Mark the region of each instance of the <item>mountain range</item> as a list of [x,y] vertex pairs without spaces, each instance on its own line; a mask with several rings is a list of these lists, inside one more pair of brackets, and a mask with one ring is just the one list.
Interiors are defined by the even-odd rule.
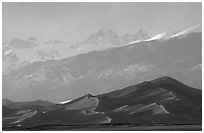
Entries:
[[124,44],[141,39],[143,40],[148,38],[147,34],[144,30],[140,29],[137,33],[133,35],[128,33],[121,36],[120,36],[112,30],[110,29],[104,30],[106,29],[102,29],[97,32],[90,35],[86,40],[79,42],[74,43],[53,39],[46,41],[41,40],[34,37],[31,37],[26,40],[20,39],[14,39],[9,42],[4,42],[3,45],[3,74],[6,74],[13,71],[18,69],[28,64],[40,61],[53,60],[51,59],[57,60],[65,58],[76,55],[82,53],[86,53],[93,50],[99,50],[104,49],[109,47],[113,47]]
[[[113,47],[109,47],[104,49],[92,50],[86,53],[78,54],[74,56],[58,60],[52,60],[38,61],[26,65],[16,70],[3,75],[2,85],[3,91],[3,98],[8,98],[17,101],[37,100],[38,99],[47,100],[53,102],[58,102],[66,100],[71,100],[85,94],[90,93],[94,95],[109,92],[120,88],[124,88],[133,84],[163,76],[170,76],[192,87],[202,89],[202,33],[198,32],[190,32],[198,26],[182,31],[176,30],[173,32],[169,32],[146,39],[141,39],[125,44],[116,43]],[[93,35],[83,43],[88,45],[79,45],[75,48],[80,49],[81,47],[90,46],[88,42],[92,45],[92,43],[99,45],[106,40],[114,42],[111,38],[119,38],[113,31],[109,30],[108,31],[100,30],[95,36]],[[137,35],[143,35],[144,31],[140,30]],[[98,39],[98,42],[96,41],[98,36],[106,39]]]
[[[202,118],[202,94],[201,90],[190,87],[170,77],[161,77],[153,80],[146,81],[121,89],[116,90],[105,94],[95,95],[87,94],[63,104],[51,104],[39,106],[38,102],[29,102],[23,106],[18,102],[4,102],[2,107],[3,111],[3,130],[159,130],[171,130],[172,125],[174,130],[201,130]],[[10,104],[16,105],[15,109],[10,106]],[[148,126],[155,126],[154,128],[148,128]],[[40,101],[46,104],[46,101]],[[160,126],[160,128],[156,127],[156,126]]]

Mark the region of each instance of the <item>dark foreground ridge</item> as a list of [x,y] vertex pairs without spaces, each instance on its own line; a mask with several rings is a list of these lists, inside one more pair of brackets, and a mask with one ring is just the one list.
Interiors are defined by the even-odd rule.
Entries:
[[[64,104],[51,104],[45,105],[49,102],[40,106],[35,104],[24,104],[15,109],[7,106],[16,102],[4,102],[3,109],[3,130],[99,130],[97,131],[104,130],[202,130],[202,94],[201,90],[190,87],[170,77],[163,77],[151,81],[147,81],[118,90],[107,93],[94,96],[90,94],[81,97]],[[46,102],[40,101],[41,104]]]

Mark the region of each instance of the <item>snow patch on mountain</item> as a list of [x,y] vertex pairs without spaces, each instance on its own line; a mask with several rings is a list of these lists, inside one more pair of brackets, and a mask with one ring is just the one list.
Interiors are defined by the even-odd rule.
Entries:
[[13,50],[9,50],[5,52],[4,55],[7,55],[11,53],[12,51],[13,53]]
[[137,43],[145,41],[143,40],[138,40],[131,42],[125,45],[131,45]]
[[172,36],[172,38],[179,37],[187,34],[197,28],[201,26],[202,25],[197,25],[195,26],[190,28],[182,31]]
[[60,104],[65,104],[71,102],[73,100],[68,100],[64,101],[61,101]]
[[145,40],[146,41],[150,41],[162,39],[167,33],[165,32],[160,34],[159,34],[149,39]]

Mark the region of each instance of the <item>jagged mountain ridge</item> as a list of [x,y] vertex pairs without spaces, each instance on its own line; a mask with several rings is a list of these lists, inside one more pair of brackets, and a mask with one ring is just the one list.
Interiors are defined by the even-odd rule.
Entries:
[[94,33],[88,37],[85,41],[75,43],[67,42],[59,40],[52,39],[45,42],[40,39],[34,38],[36,37],[31,37],[26,40],[20,39],[14,39],[9,42],[3,43],[3,74],[8,73],[11,71],[16,70],[30,63],[36,62],[38,61],[53,60],[51,59],[57,60],[76,55],[81,53],[85,53],[94,50],[99,50],[104,49],[109,47],[113,47],[116,45],[122,45],[126,43],[140,39],[147,39],[148,37],[147,33],[143,30],[140,30],[134,35],[127,34],[126,36],[120,36],[112,30],[110,29],[106,30],[102,29],[95,33]]
[[[102,29],[97,32],[93,34],[83,42],[77,43],[77,45],[73,45],[72,47],[76,49],[82,49],[86,48],[86,50],[89,46],[89,45],[93,46],[92,45],[100,46],[101,44],[102,46],[107,45],[106,47],[110,47],[110,45],[123,45],[134,41],[141,40],[145,40],[149,38],[148,34],[142,29],[140,29],[137,33],[133,34],[126,33],[126,34],[119,36],[117,33],[110,29],[105,30],[103,29]],[[98,49],[97,47],[96,49]]]
[[[202,42],[201,33],[191,33],[186,36],[179,38],[174,38],[164,41],[157,41],[157,40],[145,42],[141,42],[126,46],[98,51],[94,51],[65,59],[56,61],[52,60],[48,61],[34,63],[3,77],[3,95],[21,100],[26,100],[28,97],[32,99],[41,99],[41,97],[47,97],[47,100],[58,102],[67,98],[72,99],[84,94],[88,93],[96,94],[103,93],[128,86],[134,83],[164,75],[170,75],[177,79],[178,73],[202,63]],[[198,75],[197,81],[201,84],[196,84],[195,88],[201,88],[202,82]],[[191,74],[183,77],[180,81],[184,81],[185,85],[189,83],[188,79],[185,81],[185,77],[191,76]],[[66,93],[71,91],[73,93]]]
[[26,40],[19,39],[15,39],[10,42],[4,42],[3,45],[3,74],[6,74],[10,72],[18,69],[26,65],[35,62],[40,61],[53,60],[51,59],[57,60],[76,55],[82,53],[86,53],[90,51],[104,49],[112,47],[117,47],[119,46],[133,44],[137,42],[146,41],[169,39],[172,37],[175,37],[191,31],[201,27],[198,25],[186,30],[180,32],[179,30],[175,30],[168,32],[162,33],[153,37],[150,38],[146,32],[142,29],[140,29],[137,33],[133,34],[128,34],[128,33],[120,36],[116,33],[113,30],[109,29],[106,30],[102,29],[95,33],[89,36],[85,41],[74,43],[74,44],[70,42],[66,42],[59,40],[51,39],[46,42],[45,42],[40,39],[36,39],[35,37],[31,37]]

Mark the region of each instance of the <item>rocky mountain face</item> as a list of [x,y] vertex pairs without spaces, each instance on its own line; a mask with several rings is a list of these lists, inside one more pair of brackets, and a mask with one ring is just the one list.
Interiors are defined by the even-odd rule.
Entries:
[[147,33],[143,30],[140,30],[134,35],[127,34],[123,36],[119,37],[119,35],[112,30],[106,30],[102,29],[95,33],[94,33],[88,37],[85,41],[74,43],[66,42],[59,40],[52,39],[45,42],[41,40],[34,37],[31,37],[26,40],[18,39],[14,39],[9,42],[4,42],[2,46],[3,46],[3,74],[6,74],[13,71],[18,69],[28,64],[33,63],[39,61],[53,60],[57,60],[76,55],[82,53],[86,53],[90,51],[103,49],[116,46],[117,45],[122,45],[126,43],[140,39],[147,39],[148,37]]
[[[162,76],[168,75],[190,86],[201,89],[202,85],[201,75],[199,67],[202,63],[202,33],[189,33],[189,34],[164,40],[156,39],[156,40],[136,42],[129,45],[105,49],[105,50],[94,51],[59,60],[54,60],[35,62],[3,76],[3,97],[7,97],[19,101],[27,101],[27,99],[33,100],[40,99],[45,99],[53,102],[57,102],[69,99],[74,99],[87,93],[96,94],[104,93],[129,86],[136,83]],[[181,73],[185,73],[182,77]],[[190,78],[193,74],[194,76]]]
[[110,47],[110,46],[114,47],[114,45],[124,45],[131,42],[139,40],[145,40],[149,38],[148,34],[142,29],[140,29],[137,33],[133,34],[126,33],[126,34],[119,36],[117,33],[110,29],[106,30],[102,29],[97,32],[93,34],[83,42],[77,43],[77,44],[72,46],[72,48],[77,49],[88,49],[92,46],[95,46],[95,48],[92,47],[92,50],[101,49],[101,47]]
[[162,77],[150,81],[146,81],[121,89],[116,90],[105,94],[95,95],[87,94],[64,104],[54,104],[47,106],[38,106],[34,105],[30,106],[25,106],[14,109],[10,108],[6,105],[3,105],[3,112],[2,121],[3,130],[71,130],[75,129],[90,130],[90,129],[95,130],[106,129],[110,130],[109,128],[119,129],[120,125],[129,129],[133,127],[155,126],[162,125],[168,126],[169,125],[174,125],[180,127],[184,125],[195,125],[202,124],[202,94],[201,90],[190,87],[170,77]]
[[3,46],[3,51],[2,55],[3,63],[2,61],[3,67],[3,74],[6,74],[13,71],[18,69],[28,64],[38,61],[42,61],[54,59],[60,59],[65,57],[69,55],[66,55],[66,51],[68,47],[66,42],[62,42],[57,40],[50,40],[47,42],[40,41],[37,39],[33,37],[26,40],[15,39],[10,42],[4,43]]

